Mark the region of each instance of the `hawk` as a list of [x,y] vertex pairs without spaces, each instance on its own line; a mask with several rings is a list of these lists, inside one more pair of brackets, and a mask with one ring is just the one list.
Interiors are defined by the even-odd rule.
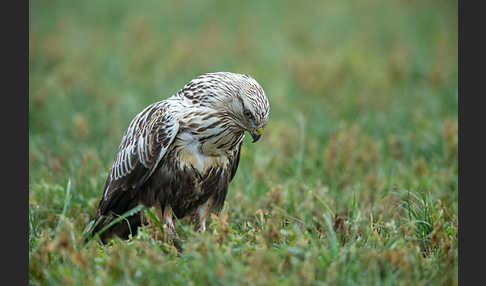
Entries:
[[[201,75],[187,83],[184,87],[167,99],[149,105],[136,115],[129,125],[122,139],[104,187],[104,191],[99,203],[94,224],[90,233],[94,235],[119,216],[139,205],[150,207],[154,206],[169,238],[177,239],[172,217],[183,218],[189,215],[196,231],[204,231],[206,221],[211,213],[218,214],[226,198],[229,184],[237,171],[242,143],[246,131],[250,133],[254,142],[259,141],[269,116],[269,102],[260,84],[250,76],[227,72],[216,72]],[[131,233],[136,233],[137,227],[144,223],[142,214],[134,214],[110,227],[99,236],[102,242],[114,236],[125,238]]]

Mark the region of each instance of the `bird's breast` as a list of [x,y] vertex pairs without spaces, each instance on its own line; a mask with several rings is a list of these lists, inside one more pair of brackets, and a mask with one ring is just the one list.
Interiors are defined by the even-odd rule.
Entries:
[[202,146],[201,142],[194,136],[187,133],[183,133],[178,136],[176,144],[177,149],[176,153],[180,169],[187,167],[192,168],[198,171],[201,175],[205,175],[209,169],[213,168],[217,168],[224,167],[228,162],[228,158],[225,153],[219,152],[204,152]]

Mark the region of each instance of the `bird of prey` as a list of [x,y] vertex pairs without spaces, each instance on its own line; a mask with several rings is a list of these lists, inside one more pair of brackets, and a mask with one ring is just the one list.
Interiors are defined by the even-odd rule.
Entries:
[[[172,219],[174,215],[178,218],[189,216],[197,231],[204,231],[206,221],[211,213],[218,214],[226,198],[228,187],[238,168],[241,147],[245,132],[250,132],[254,143],[260,138],[269,116],[269,102],[260,84],[250,76],[227,72],[216,72],[201,75],[187,83],[184,87],[167,99],[152,104],[143,109],[131,122],[122,139],[104,187],[104,191],[99,203],[95,220],[90,232],[94,235],[119,216],[139,205],[150,207],[154,206],[169,238],[173,240],[177,237]],[[114,236],[127,238],[130,233],[136,233],[137,227],[144,223],[142,214],[134,214],[114,224],[100,235],[101,243]]]

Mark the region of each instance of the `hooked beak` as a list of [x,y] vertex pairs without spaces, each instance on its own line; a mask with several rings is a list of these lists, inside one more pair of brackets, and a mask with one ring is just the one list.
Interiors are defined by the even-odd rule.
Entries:
[[252,143],[254,143],[258,141],[263,133],[263,127],[257,128],[253,120],[245,120],[244,122],[247,128],[253,139]]
[[263,128],[257,128],[259,129],[254,129],[251,131],[251,135],[253,139],[253,142],[251,143],[254,143],[258,141],[263,133]]

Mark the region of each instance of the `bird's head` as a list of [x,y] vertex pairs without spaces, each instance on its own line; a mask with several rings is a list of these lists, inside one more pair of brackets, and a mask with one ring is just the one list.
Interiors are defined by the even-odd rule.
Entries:
[[257,81],[249,76],[245,75],[238,75],[239,77],[236,84],[239,86],[239,90],[232,100],[231,105],[236,120],[243,130],[248,131],[251,135],[254,142],[258,141],[263,133],[263,130],[268,120],[269,114],[269,102],[264,91]]
[[231,121],[231,125],[236,127],[242,131],[248,131],[251,135],[254,142],[258,141],[262,134],[269,116],[269,102],[263,89],[257,81],[251,77],[247,75],[225,72],[217,72],[202,75],[194,80],[194,90],[201,89],[207,95],[200,99],[224,116],[227,119]]

